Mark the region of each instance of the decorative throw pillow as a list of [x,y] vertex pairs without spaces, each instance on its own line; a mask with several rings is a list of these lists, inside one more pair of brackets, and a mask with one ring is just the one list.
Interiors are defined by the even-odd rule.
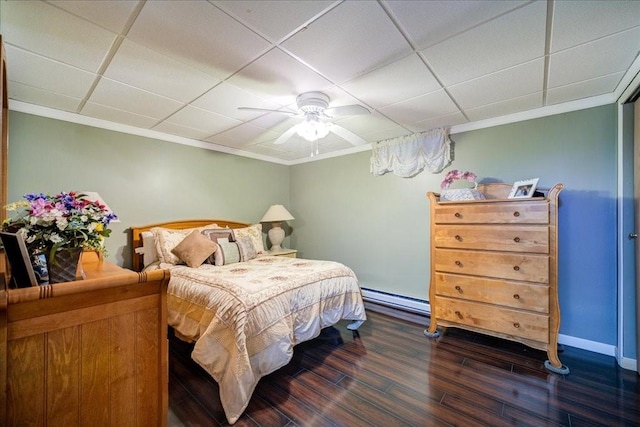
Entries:
[[[235,240],[231,229],[207,229],[202,231],[202,234],[214,242],[218,243],[225,242],[227,243]],[[207,262],[214,265],[220,265],[216,262],[216,254],[215,252],[208,258]],[[217,256],[218,259],[223,256],[222,253],[218,253]]]
[[220,239],[218,242],[218,250],[213,254],[215,259],[214,261],[216,266],[226,265],[240,262],[240,254],[238,246],[236,242],[232,242],[224,241],[227,239]]
[[253,241],[250,236],[244,236],[237,239],[236,243],[238,247],[240,254],[240,259],[242,262],[247,261],[253,259],[257,257],[257,252],[254,245]]
[[158,255],[156,249],[155,242],[155,238],[153,234],[149,231],[145,231],[140,234],[142,240],[143,256],[143,262],[145,268],[158,260]]
[[179,230],[160,227],[153,227],[150,231],[154,234],[156,250],[158,256],[158,260],[163,263],[167,263],[176,265],[180,263],[180,259],[171,252],[187,235],[196,230],[201,231],[205,229],[218,229],[217,224],[211,224],[206,226]]
[[247,236],[251,237],[252,240],[257,253],[257,254],[261,254],[265,252],[262,233],[262,224],[258,223],[260,224],[255,224],[248,227],[233,229],[233,233],[235,237],[235,241],[242,237]]
[[204,261],[218,249],[218,245],[213,241],[202,234],[199,231],[195,230],[182,240],[171,252],[190,267],[198,267],[203,264]]

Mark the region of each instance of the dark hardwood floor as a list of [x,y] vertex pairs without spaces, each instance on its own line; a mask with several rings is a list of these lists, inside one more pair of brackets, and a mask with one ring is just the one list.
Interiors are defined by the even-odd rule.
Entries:
[[[234,426],[452,426],[636,426],[640,425],[640,386],[638,373],[619,368],[613,358],[566,346],[560,357],[572,372],[565,376],[548,373],[542,366],[547,354],[515,343],[451,328],[438,339],[428,339],[423,334],[427,318],[419,318],[417,323],[368,310],[369,319],[355,336],[345,328],[347,321],[336,325],[341,343],[329,336],[297,345],[292,362],[261,380],[246,411]],[[170,347],[170,375],[169,384],[170,426],[207,426],[228,425],[220,404],[216,383],[189,358],[190,346],[173,340]]]

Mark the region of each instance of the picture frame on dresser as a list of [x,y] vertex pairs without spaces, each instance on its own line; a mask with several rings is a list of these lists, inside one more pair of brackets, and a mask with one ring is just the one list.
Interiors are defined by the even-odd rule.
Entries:
[[518,181],[514,183],[508,198],[512,199],[517,198],[530,198],[534,195],[539,179],[540,178],[534,178],[526,180]]
[[38,286],[38,282],[33,268],[23,235],[19,233],[0,232],[0,238],[4,246],[6,255],[11,269],[11,280],[9,284],[9,288],[21,288],[34,286]]

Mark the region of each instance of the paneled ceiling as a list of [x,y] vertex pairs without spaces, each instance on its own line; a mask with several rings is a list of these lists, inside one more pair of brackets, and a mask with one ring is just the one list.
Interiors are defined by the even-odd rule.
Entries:
[[[453,127],[565,105],[575,106],[615,102],[640,69],[640,1],[232,1],[118,1],[0,1],[0,29],[7,53],[8,87],[11,109],[37,111],[100,126],[118,126],[127,131],[288,164],[307,161],[317,148],[318,158],[368,149],[373,142],[445,126]],[[330,107],[359,104],[369,109],[371,114],[337,118],[334,122],[363,138],[368,144],[356,147],[333,133],[318,141],[317,146],[297,136],[278,146],[272,142],[302,118],[275,113],[237,109],[242,106],[269,109],[295,109],[296,95],[308,91],[322,91],[331,98]]]

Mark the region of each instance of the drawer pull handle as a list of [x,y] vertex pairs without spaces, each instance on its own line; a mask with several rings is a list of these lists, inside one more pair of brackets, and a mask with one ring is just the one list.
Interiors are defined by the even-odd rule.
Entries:
[[513,213],[514,217],[518,217],[520,216],[520,212],[516,211]]
[[520,298],[519,294],[514,294],[513,297],[514,299],[519,300]]
[[462,265],[461,261],[455,261],[455,265],[461,267]]
[[516,322],[512,325],[516,328],[519,328],[520,326],[521,325],[517,322]]
[[520,269],[520,267],[516,265],[516,266],[513,267],[514,272],[515,271],[519,271]]
[[455,288],[458,292],[462,293],[462,288],[458,285],[456,285]]
[[455,311],[456,316],[461,319],[463,318],[463,317],[460,311]]
[[461,218],[462,215],[458,212],[457,212],[453,215],[457,218]]
[[457,241],[462,241],[462,237],[460,235],[456,235],[455,238]]
[[513,240],[514,240],[514,242],[518,243],[520,242],[520,238],[519,237],[515,237]]

